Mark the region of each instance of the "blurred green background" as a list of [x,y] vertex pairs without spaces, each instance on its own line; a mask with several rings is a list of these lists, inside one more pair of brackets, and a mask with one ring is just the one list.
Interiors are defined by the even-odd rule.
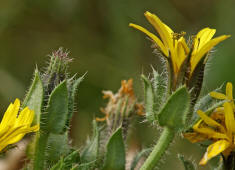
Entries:
[[[78,73],[80,75],[88,71],[86,78],[79,88],[78,105],[78,112],[74,117],[71,136],[75,145],[79,146],[84,143],[90,131],[91,121],[95,115],[100,113],[98,109],[106,103],[102,100],[102,90],[107,89],[116,91],[119,87],[122,79],[134,78],[134,83],[136,94],[141,100],[142,96],[142,90],[140,78],[140,74],[144,73],[148,74],[151,65],[158,68],[158,61],[156,56],[152,53],[151,44],[142,33],[136,31],[128,27],[129,22],[133,22],[141,25],[153,31],[153,29],[144,17],[143,13],[147,10],[156,14],[168,25],[176,32],[186,31],[188,36],[196,33],[201,29],[208,26],[217,29],[216,35],[227,34],[235,35],[235,24],[234,20],[235,16],[235,0],[229,0],[136,0],[53,0],[47,1],[19,0],[13,0],[9,1],[1,1],[0,10],[0,76],[1,80],[0,87],[0,107],[2,114],[11,100],[12,101],[17,97],[22,99],[32,79],[32,73],[36,65],[42,70],[48,60],[48,54],[62,46],[71,52],[70,55],[75,60],[71,65],[71,73]],[[204,91],[207,92],[219,86],[226,81],[230,81],[235,83],[234,68],[235,61],[234,48],[235,40],[233,36],[215,48],[216,53],[211,57],[208,65],[204,85]],[[173,169],[182,169],[180,162],[175,158],[178,152],[186,154],[189,157],[194,157],[197,164],[202,155],[203,149],[191,144],[187,141],[178,139],[170,149],[170,153],[166,160],[167,164],[163,164],[160,169],[166,170]],[[129,144],[140,146],[139,141],[143,141],[143,147],[151,146],[156,142],[157,136],[156,130],[147,125],[140,119],[137,126],[133,126],[133,134]],[[192,155],[196,153],[196,157]]]

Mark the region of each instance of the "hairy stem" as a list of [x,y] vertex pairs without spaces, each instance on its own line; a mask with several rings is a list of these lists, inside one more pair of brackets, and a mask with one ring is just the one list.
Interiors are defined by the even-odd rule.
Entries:
[[140,170],[152,170],[157,164],[160,159],[163,155],[167,149],[169,145],[172,141],[174,137],[175,132],[171,129],[167,127],[164,127],[164,129],[157,143],[152,151],[142,166]]

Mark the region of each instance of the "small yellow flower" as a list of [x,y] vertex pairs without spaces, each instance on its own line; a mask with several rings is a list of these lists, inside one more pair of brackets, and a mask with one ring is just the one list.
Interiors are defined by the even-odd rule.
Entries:
[[0,151],[1,151],[7,146],[11,144],[13,144],[19,141],[23,138],[26,133],[35,132],[39,130],[39,125],[31,126],[34,116],[34,111],[29,109],[28,107],[25,108],[18,114],[20,106],[20,102],[17,98],[14,103],[14,104],[11,103],[5,113],[0,124]]
[[172,63],[174,72],[176,74],[178,73],[182,64],[189,53],[190,50],[187,45],[183,36],[184,34],[185,33],[179,34],[177,34],[172,31],[172,29],[165,24],[155,15],[147,11],[144,15],[150,23],[151,23],[158,33],[161,39],[161,40],[155,35],[144,28],[138,25],[130,23],[129,26],[130,26],[139,30],[143,32],[152,39],[154,43],[156,43],[159,49],[163,54],[164,56],[169,57],[170,55]]
[[231,36],[225,35],[212,39],[216,31],[215,29],[205,28],[200,31],[195,37],[191,49],[187,45],[184,37],[183,37],[185,33],[178,34],[173,32],[171,28],[170,28],[165,24],[155,15],[147,11],[144,15],[158,33],[160,37],[160,39],[154,34],[150,32],[146,29],[138,25],[130,23],[129,26],[130,26],[141,31],[151,38],[165,57],[170,57],[172,62],[175,78],[176,80],[182,65],[187,57],[190,57],[190,76],[191,76],[197,65],[206,54],[216,45],[220,42]]
[[197,112],[201,119],[193,126],[193,132],[191,133],[186,133],[185,132],[184,137],[191,141],[192,143],[199,142],[206,140],[209,140],[213,142],[212,144],[208,146],[207,150],[200,162],[200,165],[204,165],[212,158],[216,156],[221,153],[226,157],[235,149],[235,140],[234,142],[235,137],[234,132],[235,134],[235,122],[233,108],[230,102],[225,102],[223,106],[219,108],[214,110],[212,114],[210,116],[206,115],[203,111],[199,110]]

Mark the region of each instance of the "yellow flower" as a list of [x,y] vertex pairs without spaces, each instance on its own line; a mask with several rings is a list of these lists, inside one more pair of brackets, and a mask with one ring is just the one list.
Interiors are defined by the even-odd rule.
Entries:
[[[160,39],[155,35],[144,28],[138,25],[130,23],[129,26],[130,26],[141,31],[151,38],[165,57],[169,57],[170,56],[172,63],[175,76],[175,79],[177,79],[178,73],[180,70],[182,65],[187,57],[190,57],[190,76],[191,76],[197,65],[204,56],[216,45],[230,36],[226,35],[221,36],[213,39],[212,38],[216,31],[215,29],[205,28],[200,31],[199,32],[195,37],[193,43],[192,49],[190,49],[186,43],[185,38],[182,36],[186,33],[177,34],[173,32],[171,28],[170,28],[165,24],[155,15],[147,11],[144,15],[158,33],[160,37]],[[192,51],[192,53],[189,52]]]
[[13,105],[12,103],[11,103],[5,113],[0,124],[0,151],[2,151],[7,145],[12,144],[13,144],[19,141],[23,138],[25,134],[31,132],[35,132],[39,130],[39,125],[31,126],[34,116],[34,111],[31,110],[27,107],[25,108],[18,114],[20,106],[20,102],[19,99],[16,99]]
[[193,132],[184,134],[184,137],[194,143],[196,142],[200,142],[205,140],[209,140],[213,142],[212,144],[208,146],[207,150],[200,162],[200,165],[204,165],[212,158],[216,156],[221,153],[226,157],[235,149],[235,145],[234,141],[235,137],[234,132],[235,134],[235,122],[233,108],[230,102],[225,102],[223,106],[214,110],[213,112],[210,116],[206,115],[203,111],[199,110],[197,112],[201,119],[193,126]]
[[215,99],[228,100],[231,104],[234,109],[233,93],[233,87],[231,82],[228,82],[226,85],[226,95],[218,92],[211,92],[210,95],[212,97],[217,98]]
[[145,11],[145,16],[150,23],[151,23],[158,33],[161,39],[161,40],[155,35],[144,28],[138,25],[130,23],[129,26],[133,27],[143,32],[152,39],[154,43],[156,43],[159,49],[163,54],[164,56],[169,57],[170,55],[172,63],[174,72],[176,76],[179,71],[181,66],[188,54],[190,49],[188,47],[183,36],[184,34],[185,33],[179,34],[175,34],[170,27],[169,27],[165,24],[155,15],[147,11],[146,13]]

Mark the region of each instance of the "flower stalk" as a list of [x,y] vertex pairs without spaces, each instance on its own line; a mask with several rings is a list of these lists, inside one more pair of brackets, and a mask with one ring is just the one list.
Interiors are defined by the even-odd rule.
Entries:
[[168,149],[169,145],[172,141],[174,138],[175,134],[174,130],[168,127],[164,127],[163,132],[161,134],[159,139],[157,143],[154,147],[152,151],[142,166],[140,170],[152,170],[158,163],[162,156],[166,151]]

